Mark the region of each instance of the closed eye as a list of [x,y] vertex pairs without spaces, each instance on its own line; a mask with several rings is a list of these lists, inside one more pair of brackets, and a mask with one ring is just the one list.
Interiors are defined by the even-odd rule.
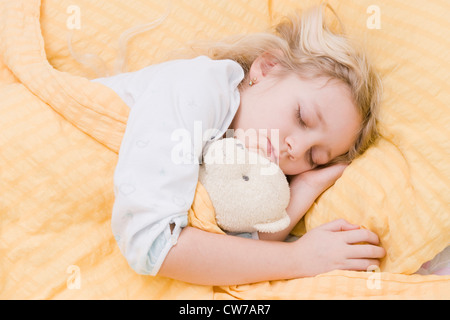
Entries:
[[317,165],[314,161],[312,155],[312,149],[313,148],[309,149],[308,153],[307,157],[308,155],[308,161],[311,167],[313,168],[317,167]]
[[297,109],[296,116],[296,117],[299,123],[302,127],[306,128],[307,126],[303,119],[301,111],[301,108],[299,104]]

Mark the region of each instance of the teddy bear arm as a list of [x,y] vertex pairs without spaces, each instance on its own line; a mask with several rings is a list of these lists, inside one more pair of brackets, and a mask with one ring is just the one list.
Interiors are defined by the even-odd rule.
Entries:
[[286,214],[279,220],[272,222],[255,224],[254,227],[258,232],[271,233],[273,233],[281,231],[289,226],[290,222],[290,219],[286,212]]

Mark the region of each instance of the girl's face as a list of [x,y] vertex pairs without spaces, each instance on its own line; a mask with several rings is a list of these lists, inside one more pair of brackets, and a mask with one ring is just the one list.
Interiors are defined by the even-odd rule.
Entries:
[[[245,85],[241,92],[241,103],[237,113],[230,127],[237,133],[236,137],[242,140],[249,149],[256,148],[267,157],[278,164],[286,175],[296,175],[315,168],[316,166],[326,164],[331,160],[347,152],[356,140],[361,124],[361,118],[353,101],[348,87],[340,82],[323,78],[317,78],[313,80],[305,80],[294,74],[280,77],[274,74],[278,66],[262,62],[259,68],[256,60],[250,71],[250,78],[255,80],[253,85]],[[259,132],[257,144],[242,136],[247,130]]]

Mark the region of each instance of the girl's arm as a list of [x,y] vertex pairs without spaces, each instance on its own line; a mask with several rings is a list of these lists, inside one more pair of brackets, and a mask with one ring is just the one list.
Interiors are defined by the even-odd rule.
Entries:
[[206,285],[233,285],[285,278],[290,278],[296,275],[290,257],[292,252],[291,247],[288,243],[278,242],[262,241],[233,236],[211,233],[191,227],[185,227],[181,233],[177,243],[169,252],[158,274],[167,277],[192,283]]
[[[260,240],[210,233],[189,226],[183,229],[176,245],[172,247],[165,259],[158,274],[170,278],[203,285],[232,285],[272,280],[287,279],[312,276],[338,269],[367,271],[369,267],[379,265],[378,259],[385,255],[384,249],[378,246],[379,242],[377,235],[370,231],[342,220],[337,220],[323,225],[310,231],[295,242],[271,241],[266,239],[283,240],[319,195],[326,189],[332,185],[345,169],[346,165],[336,165],[323,169],[310,171],[292,178],[290,183],[292,195],[288,210],[292,221],[290,226],[284,231],[273,235],[260,233]],[[367,245],[353,245],[365,241]]]
[[[374,233],[342,220],[336,220],[312,230],[295,242],[264,241],[211,233],[190,227],[183,228],[176,245],[172,247],[165,259],[158,274],[164,276],[182,281],[204,285],[236,285],[271,280],[287,279],[312,276],[337,269],[358,270],[367,270],[370,266],[379,265],[378,259],[384,256],[385,252],[382,248],[377,246],[378,238]],[[365,245],[353,245],[364,241],[371,244]]]

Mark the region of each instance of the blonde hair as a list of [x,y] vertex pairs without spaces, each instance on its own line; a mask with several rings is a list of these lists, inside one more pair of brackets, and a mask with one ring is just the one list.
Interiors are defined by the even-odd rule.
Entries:
[[[268,32],[236,36],[222,42],[213,43],[209,42],[203,43],[198,42],[190,47],[196,55],[201,54],[206,55],[213,59],[231,59],[240,64],[246,75],[245,82],[252,64],[260,55],[267,53],[271,55],[276,63],[283,67],[284,72],[294,72],[303,78],[312,77],[326,77],[340,81],[349,87],[355,103],[362,118],[362,124],[356,140],[354,144],[347,153],[332,160],[328,165],[339,162],[349,162],[365,152],[376,140],[379,136],[377,125],[378,113],[383,90],[380,76],[368,60],[366,52],[356,47],[343,32],[333,31],[330,25],[325,22],[325,9],[329,9],[337,19],[342,30],[343,26],[333,8],[325,2],[318,6],[306,10],[302,14],[284,18]],[[116,74],[124,71],[128,41],[136,35],[154,28],[161,24],[170,13],[170,5],[165,14],[159,19],[143,25],[137,26],[123,33],[119,42],[120,53],[116,63]],[[99,57],[92,55],[78,55],[73,52],[71,43],[72,39],[70,35],[68,45],[72,56],[82,64],[95,70]],[[108,76],[104,62],[100,59],[102,63],[99,76]]]
[[206,55],[213,59],[231,59],[240,64],[246,75],[246,82],[253,61],[262,54],[269,53],[285,72],[294,72],[303,77],[325,77],[341,81],[348,86],[362,119],[362,124],[357,138],[351,149],[345,154],[331,161],[328,165],[332,163],[351,161],[363,153],[375,142],[379,135],[377,128],[377,117],[382,94],[382,86],[381,77],[369,62],[365,51],[356,47],[343,32],[334,32],[325,22],[324,9],[328,8],[336,17],[342,27],[338,17],[330,5],[324,3],[319,6],[311,8],[300,15],[284,18],[269,32],[243,35],[231,38],[226,41],[213,44],[209,43],[208,48],[200,46],[191,46],[198,54],[203,48]]

